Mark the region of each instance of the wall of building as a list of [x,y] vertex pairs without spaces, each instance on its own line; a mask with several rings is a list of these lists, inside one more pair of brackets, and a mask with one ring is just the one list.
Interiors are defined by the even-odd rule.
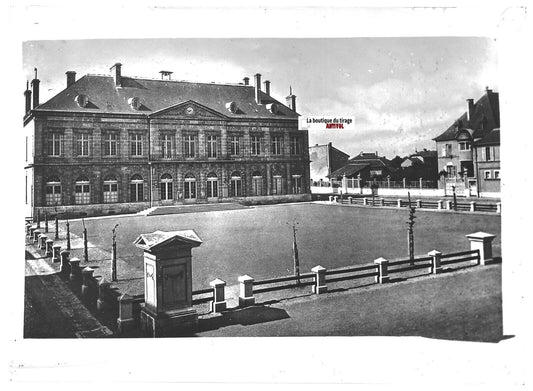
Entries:
[[328,145],[318,145],[316,146],[309,147],[310,169],[310,177],[312,181],[329,181],[328,176],[330,172],[329,170],[328,155]]

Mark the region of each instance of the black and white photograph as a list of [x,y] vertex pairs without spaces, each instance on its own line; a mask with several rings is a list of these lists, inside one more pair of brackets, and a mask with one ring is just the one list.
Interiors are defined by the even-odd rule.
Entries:
[[[526,158],[530,145],[525,104],[528,86],[516,76],[527,72],[526,7],[384,8],[303,7],[237,8],[117,7],[115,14],[124,16],[113,29],[102,22],[102,31],[84,30],[86,23],[98,27],[98,11],[48,24],[45,15],[68,15],[72,6],[12,7],[10,17],[21,22],[14,46],[9,116],[16,135],[16,148],[5,148],[14,158],[4,164],[16,179],[16,208],[6,233],[17,267],[13,272],[13,354],[8,368],[10,383],[41,382],[72,381],[82,369],[96,368],[114,382],[212,383],[266,386],[298,384],[429,385],[525,387],[525,358],[516,353],[528,339],[526,262],[528,184]],[[174,370],[165,345],[179,353]],[[184,22],[172,33],[171,20]],[[439,367],[456,374],[448,379]],[[349,369],[357,362],[360,372]]]

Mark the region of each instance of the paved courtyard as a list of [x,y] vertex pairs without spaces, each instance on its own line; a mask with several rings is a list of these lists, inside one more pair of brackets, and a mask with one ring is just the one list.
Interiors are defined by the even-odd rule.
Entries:
[[[407,210],[375,208],[347,207],[310,203],[291,204],[253,207],[243,209],[151,216],[136,215],[89,219],[85,221],[91,245],[105,251],[111,251],[111,230],[117,223],[118,257],[135,268],[142,269],[142,251],[131,244],[139,234],[161,230],[194,229],[204,242],[199,248],[193,250],[193,289],[206,288],[209,282],[217,277],[227,281],[228,285],[236,284],[238,275],[248,274],[258,279],[292,274],[292,221],[298,221],[298,245],[302,272],[306,272],[318,264],[330,268],[371,262],[381,256],[390,259],[407,257],[406,228]],[[494,242],[494,256],[501,256],[501,217],[493,214],[445,213],[434,211],[418,210],[415,228],[415,253],[422,255],[434,249],[444,252],[460,251],[469,249],[469,242],[464,236],[480,230],[498,235]],[[83,228],[80,220],[71,222],[71,232],[80,236]]]

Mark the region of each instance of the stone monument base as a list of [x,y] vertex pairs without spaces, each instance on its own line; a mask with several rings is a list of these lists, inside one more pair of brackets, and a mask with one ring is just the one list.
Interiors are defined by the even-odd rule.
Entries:
[[173,337],[190,335],[196,332],[198,324],[198,315],[195,309],[191,308],[187,308],[165,312],[161,314],[156,314],[144,306],[141,310],[141,328],[144,336],[153,338],[160,337]]

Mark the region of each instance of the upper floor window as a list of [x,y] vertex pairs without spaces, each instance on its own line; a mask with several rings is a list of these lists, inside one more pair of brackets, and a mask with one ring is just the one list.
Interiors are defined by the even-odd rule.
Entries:
[[290,147],[291,155],[300,155],[301,153],[301,142],[300,137],[292,136],[290,139]]
[[251,136],[251,155],[256,155],[254,156],[260,155],[261,151],[261,137],[259,136]]
[[117,154],[117,140],[118,138],[116,133],[109,133],[104,135],[104,156],[116,156]]
[[450,144],[446,144],[442,145],[441,153],[441,157],[450,157],[452,153],[452,145]]
[[217,136],[213,135],[208,135],[207,138],[207,157],[210,158],[215,158],[217,155]]
[[47,155],[50,156],[61,156],[62,152],[63,135],[60,133],[49,133],[47,139]]
[[459,142],[459,150],[464,151],[466,151],[471,150],[471,146],[470,142]]
[[481,160],[484,161],[497,161],[500,159],[499,152],[499,146],[487,146],[481,148]]
[[195,157],[196,137],[197,136],[193,135],[189,134],[190,135],[185,135],[184,138],[185,157]]
[[275,155],[281,155],[281,151],[282,141],[280,136],[273,136],[272,139],[272,154]]
[[76,136],[76,155],[79,156],[89,156],[90,136],[88,133],[77,133]]
[[230,136],[230,154],[233,155],[240,155],[240,137],[238,136]]
[[161,137],[161,148],[162,158],[166,159],[171,158],[172,148],[172,136],[169,134],[163,134]]
[[130,139],[130,150],[131,156],[142,156],[143,154],[143,136],[140,134],[131,134]]

